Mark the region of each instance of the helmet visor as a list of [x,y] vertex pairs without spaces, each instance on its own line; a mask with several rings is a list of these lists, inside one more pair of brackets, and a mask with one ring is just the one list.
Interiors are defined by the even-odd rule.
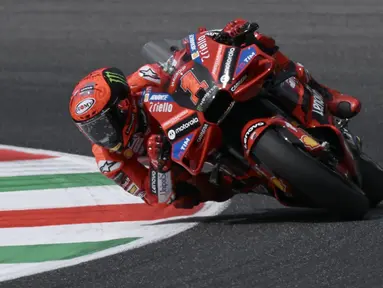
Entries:
[[99,115],[87,121],[76,124],[81,131],[85,134],[90,141],[96,144],[106,148],[111,149],[116,148],[119,144],[121,147],[122,137],[122,127],[118,122],[113,120],[115,119],[112,114],[111,109],[108,109]]

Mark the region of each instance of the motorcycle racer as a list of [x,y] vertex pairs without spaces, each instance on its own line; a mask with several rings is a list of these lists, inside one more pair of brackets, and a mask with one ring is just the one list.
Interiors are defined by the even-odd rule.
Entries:
[[[70,114],[77,127],[92,142],[92,150],[101,173],[114,181],[130,194],[141,198],[149,205],[173,205],[180,208],[190,208],[202,202],[211,200],[216,201],[225,201],[233,196],[231,180],[226,178],[220,179],[226,183],[218,189],[215,185],[209,183],[207,176],[203,174],[193,177],[177,164],[173,163],[170,158],[170,145],[160,131],[158,124],[140,105],[140,100],[143,88],[152,87],[152,92],[163,92],[171,77],[158,63],[144,65],[127,77],[117,68],[102,68],[92,72],[78,82],[73,91],[69,105]],[[253,40],[259,47],[274,56],[279,66],[279,70],[283,71],[293,64],[300,80],[305,83],[320,91],[327,100],[329,108],[334,115],[343,118],[350,118],[356,115],[360,110],[360,103],[357,99],[326,87],[316,82],[303,65],[293,62],[280,52],[273,39],[255,31]],[[247,26],[255,24],[241,19],[237,19],[228,23],[214,40],[231,45],[238,45],[238,37]],[[138,158],[145,155],[149,157],[149,168],[145,167]],[[187,53],[187,49],[174,52],[176,59]],[[204,27],[199,32],[206,31]]]
[[[117,68],[103,68],[93,71],[81,80],[75,87],[70,100],[69,108],[72,119],[77,127],[92,142],[92,150],[101,173],[112,180],[130,194],[141,198],[149,205],[162,205],[166,206],[171,203],[176,207],[185,208],[191,208],[201,202],[205,202],[209,200],[224,201],[232,196],[229,183],[221,190],[209,183],[205,174],[193,178],[181,168],[170,161],[169,146],[160,132],[155,120],[150,118],[150,114],[138,105],[143,87],[149,86],[153,87],[153,91],[164,91],[160,88],[168,78],[157,64],[142,66],[138,71],[127,77]],[[140,162],[137,157],[147,155],[149,159],[149,170]]]

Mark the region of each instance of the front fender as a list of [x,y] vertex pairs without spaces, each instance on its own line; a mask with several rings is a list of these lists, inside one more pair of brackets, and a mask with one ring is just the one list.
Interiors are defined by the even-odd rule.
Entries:
[[243,128],[241,133],[242,143],[244,151],[246,157],[249,157],[251,149],[256,143],[267,129],[274,128],[284,128],[280,130],[285,139],[294,145],[298,145],[309,152],[311,154],[315,154],[323,150],[325,148],[304,130],[293,125],[280,116],[270,118],[260,118],[249,121]]

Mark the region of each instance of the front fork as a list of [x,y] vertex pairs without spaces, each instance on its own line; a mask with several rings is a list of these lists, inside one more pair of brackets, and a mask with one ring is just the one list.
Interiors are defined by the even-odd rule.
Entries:
[[335,122],[337,127],[339,128],[343,135],[345,139],[349,145],[355,156],[359,156],[362,151],[362,143],[361,138],[351,133],[348,128],[349,119],[336,119]]

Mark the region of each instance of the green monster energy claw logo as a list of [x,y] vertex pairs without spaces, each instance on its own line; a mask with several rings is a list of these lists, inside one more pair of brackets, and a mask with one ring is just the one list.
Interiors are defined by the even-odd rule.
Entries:
[[105,74],[108,79],[111,83],[120,83],[127,86],[127,83],[125,77],[122,75],[117,73],[106,71]]

